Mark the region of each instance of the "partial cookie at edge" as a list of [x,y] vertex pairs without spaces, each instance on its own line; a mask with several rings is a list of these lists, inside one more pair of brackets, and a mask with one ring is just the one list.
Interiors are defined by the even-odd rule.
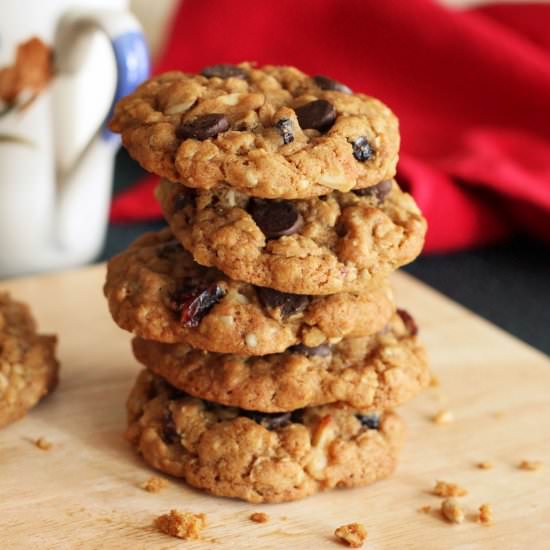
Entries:
[[26,304],[12,300],[6,292],[0,292],[0,428],[22,417],[56,386],[59,366],[55,356],[56,336],[37,334],[36,325],[29,308]]

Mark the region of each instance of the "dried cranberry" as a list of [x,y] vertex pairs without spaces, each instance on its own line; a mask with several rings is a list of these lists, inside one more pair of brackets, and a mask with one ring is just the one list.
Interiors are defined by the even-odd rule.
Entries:
[[195,286],[185,282],[170,295],[170,304],[174,310],[181,313],[181,321],[184,326],[190,328],[198,326],[201,320],[216,303],[223,297],[225,293],[223,289],[215,283],[201,286]]

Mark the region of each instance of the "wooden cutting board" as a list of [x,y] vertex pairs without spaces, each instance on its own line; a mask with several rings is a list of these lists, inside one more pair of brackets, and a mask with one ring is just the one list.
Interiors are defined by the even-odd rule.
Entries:
[[[76,272],[4,282],[0,286],[32,304],[43,330],[59,334],[62,375],[58,391],[23,419],[0,432],[0,549],[114,549],[231,548],[336,549],[340,547],[331,534],[338,525],[360,520],[368,529],[367,549],[550,549],[550,364],[549,359],[402,273],[393,278],[399,303],[416,314],[433,366],[441,384],[400,409],[409,424],[409,436],[396,476],[363,489],[333,491],[293,503],[261,506],[201,494],[173,478],[168,488],[157,494],[148,494],[138,486],[152,474],[122,438],[125,422],[125,400],[138,368],[129,351],[129,335],[118,329],[110,319],[101,290],[105,267],[99,266]],[[209,523],[202,542],[184,542],[156,532],[150,525],[156,516],[173,508],[207,514]],[[447,524],[437,513],[425,514],[417,511],[423,505],[439,506],[441,500],[429,493],[436,479],[458,482],[470,492],[460,500],[467,515],[462,525]],[[496,520],[493,527],[480,526],[471,518],[481,503],[492,503]],[[447,425],[436,425],[429,418],[441,409],[452,410],[456,421]],[[522,459],[543,460],[544,466],[536,472],[517,468]],[[268,524],[254,524],[247,517],[259,509],[272,517]],[[43,436],[54,444],[50,451],[35,448],[31,440]],[[475,467],[479,461],[491,461],[495,466],[487,471]]]

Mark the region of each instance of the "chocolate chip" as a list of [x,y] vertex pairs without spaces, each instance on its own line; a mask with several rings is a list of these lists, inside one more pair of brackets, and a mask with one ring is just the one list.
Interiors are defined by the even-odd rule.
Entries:
[[201,74],[208,78],[216,77],[226,79],[231,77],[245,79],[248,75],[246,70],[234,65],[230,64],[217,64],[215,65],[209,66],[202,69]]
[[287,118],[283,118],[276,122],[276,127],[277,127],[281,135],[284,144],[290,144],[294,139],[292,124],[291,120]]
[[223,289],[215,283],[197,286],[193,285],[191,281],[185,280],[170,296],[170,307],[174,310],[181,313],[181,321],[184,326],[190,328],[197,327],[202,319],[219,300],[223,297],[225,293]]
[[325,343],[315,347],[308,347],[302,344],[300,344],[293,346],[288,349],[291,353],[299,353],[305,355],[309,357],[326,357],[330,356],[332,352],[330,344]]
[[179,439],[179,435],[177,431],[176,426],[173,420],[172,415],[170,410],[165,410],[162,417],[162,427],[161,436],[163,440],[166,444],[172,444],[176,443]]
[[275,309],[279,308],[282,317],[285,318],[291,315],[302,312],[307,308],[310,300],[309,296],[286,293],[269,288],[263,287],[256,287],[257,294],[263,306],[268,309]]
[[182,210],[184,208],[189,205],[195,206],[196,191],[190,189],[186,189],[179,192],[174,196],[173,201],[173,210],[176,211]]
[[374,152],[366,137],[362,136],[352,142],[353,155],[357,161],[363,162],[367,161],[373,156]]
[[279,413],[265,413],[254,411],[241,410],[241,415],[249,418],[269,430],[275,430],[287,426],[291,421],[291,412]]
[[397,309],[397,313],[401,319],[405,326],[408,332],[412,336],[416,336],[418,333],[418,327],[412,315],[407,311],[403,309]]
[[319,88],[329,91],[336,91],[348,94],[352,94],[352,90],[347,86],[337,81],[325,76],[321,75],[317,75],[313,77],[313,79]]
[[181,252],[183,248],[179,242],[175,240],[167,242],[156,249],[156,254],[159,259],[167,259],[171,258],[173,254]]
[[369,429],[376,430],[380,429],[380,416],[376,413],[371,413],[367,414],[355,414],[356,418],[360,421],[363,426]]
[[325,100],[316,100],[295,109],[299,124],[302,129],[315,129],[324,132],[328,131],[335,121],[336,117],[336,111],[332,104]]
[[229,128],[229,121],[223,114],[214,113],[210,114],[204,115],[198,117],[192,121],[183,123],[176,129],[176,134],[179,139],[188,139],[205,140],[216,136],[221,133],[226,132]]
[[291,235],[300,231],[303,226],[303,218],[292,203],[287,201],[271,201],[259,199],[251,199],[248,204],[247,210],[253,218],[256,223],[268,239],[273,239],[278,237]]
[[380,205],[382,204],[388,195],[391,191],[393,185],[392,180],[385,180],[375,185],[366,188],[358,189],[354,190],[354,193],[359,196],[368,196],[375,197]]

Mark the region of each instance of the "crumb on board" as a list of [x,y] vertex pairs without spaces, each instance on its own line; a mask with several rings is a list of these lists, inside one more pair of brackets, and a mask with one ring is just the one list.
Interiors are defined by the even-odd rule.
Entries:
[[342,542],[353,548],[358,548],[362,546],[367,537],[367,532],[364,526],[359,523],[351,523],[338,527],[333,534]]
[[519,464],[519,468],[523,470],[531,471],[535,471],[541,469],[543,465],[542,461],[541,461],[522,460]]
[[433,422],[440,425],[452,423],[454,420],[454,414],[449,410],[441,410],[432,417],[432,422]]
[[453,498],[448,498],[443,500],[441,504],[441,512],[443,516],[448,522],[458,524],[462,523],[464,520],[464,513],[462,509],[458,504]]
[[183,512],[173,509],[169,513],[161,515],[156,518],[153,525],[160,531],[168,535],[186,540],[190,539],[195,540],[199,539],[201,530],[207,526],[207,520],[206,515],[202,513],[196,514],[189,512]]
[[477,463],[477,468],[484,470],[488,470],[493,468],[494,466],[494,464],[492,462],[488,461],[482,461]]
[[46,451],[50,450],[53,446],[53,444],[43,437],[39,437],[38,439],[34,440],[34,445],[38,448],[42,450]]
[[479,508],[479,514],[477,522],[483,525],[493,525],[493,512],[491,504],[487,503],[483,503]]
[[429,384],[430,387],[439,387],[440,385],[440,381],[436,374],[435,376],[432,372]]
[[268,514],[261,512],[253,512],[249,517],[250,520],[257,523],[265,523],[269,521],[270,519]]
[[440,497],[455,497],[464,496],[468,494],[467,490],[455,483],[450,483],[445,481],[437,480],[433,489],[433,494]]
[[421,513],[428,514],[432,511],[432,507],[429,505],[423,505],[425,506],[421,506],[417,511]]
[[148,492],[153,493],[158,493],[168,485],[168,482],[164,479],[156,476],[152,476],[147,480],[140,485],[141,488]]

